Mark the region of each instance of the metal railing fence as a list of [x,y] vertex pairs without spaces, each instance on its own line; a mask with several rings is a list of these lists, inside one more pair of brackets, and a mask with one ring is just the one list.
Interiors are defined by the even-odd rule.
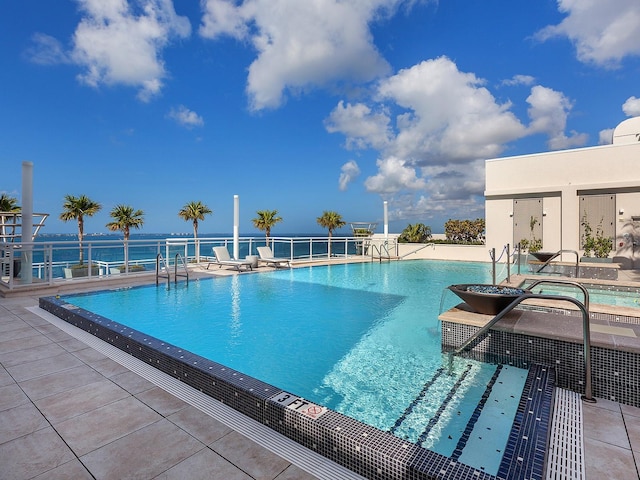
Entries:
[[[171,267],[178,253],[186,264],[208,263],[213,257],[213,246],[224,246],[233,252],[234,239],[230,237],[179,237],[144,239],[130,239],[127,243],[122,239],[97,240],[84,238],[81,249],[78,241],[55,241],[45,240],[33,242],[0,243],[0,284],[12,289],[25,285],[21,271],[24,265],[31,264],[32,272],[29,283],[52,284],[57,281],[96,277],[102,278],[116,275],[155,271],[157,254],[162,254]],[[311,261],[337,257],[362,256],[364,237],[270,237],[269,244],[275,257],[287,258],[291,261]],[[257,255],[257,247],[267,245],[266,237],[239,237],[238,242],[238,258],[244,258],[249,255]],[[82,250],[82,264],[79,262]]]

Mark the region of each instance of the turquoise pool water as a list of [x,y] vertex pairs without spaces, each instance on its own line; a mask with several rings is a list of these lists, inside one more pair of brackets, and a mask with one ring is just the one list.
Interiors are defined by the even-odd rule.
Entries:
[[[589,300],[590,304],[601,304],[605,305],[627,307],[640,309],[640,291],[636,288],[590,284],[583,283],[589,293]],[[548,284],[543,284],[534,288],[534,293],[541,293],[553,295],[563,295],[583,301],[583,295],[581,291],[574,287],[567,287],[559,285]]]
[[[454,376],[442,370],[447,363],[441,352],[439,312],[460,302],[446,287],[458,283],[486,283],[490,281],[490,265],[477,263],[424,261],[404,262],[351,264],[274,271],[266,273],[230,276],[180,284],[177,288],[145,287],[65,297],[66,301],[225,365],[380,429],[417,443],[450,457],[489,382],[494,377],[492,407],[500,406],[497,412],[489,409],[484,421],[489,423],[481,451],[498,451],[494,456],[482,454],[475,458],[471,448],[458,459],[495,475],[526,377],[526,371],[505,366],[496,381],[496,366],[460,359],[454,362]],[[490,420],[491,415],[498,417],[500,422]]]

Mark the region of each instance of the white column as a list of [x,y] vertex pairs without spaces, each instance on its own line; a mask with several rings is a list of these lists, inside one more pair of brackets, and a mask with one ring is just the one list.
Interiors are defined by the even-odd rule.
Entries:
[[383,206],[384,204],[384,212],[383,216],[384,220],[384,236],[386,241],[388,238],[388,202],[384,200]]
[[33,247],[32,243],[33,241],[33,163],[28,161],[22,161],[22,187],[21,224],[21,241],[23,244],[21,255],[21,271],[20,276],[23,283],[32,283]]
[[238,260],[239,254],[239,196],[234,194],[234,215],[233,238],[233,257]]

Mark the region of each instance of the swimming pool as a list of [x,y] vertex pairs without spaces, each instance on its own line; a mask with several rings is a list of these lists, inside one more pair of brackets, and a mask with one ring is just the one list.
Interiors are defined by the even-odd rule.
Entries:
[[[458,359],[455,364],[456,377],[443,372],[438,315],[445,286],[463,281],[487,283],[490,272],[486,264],[413,261],[386,264],[369,263],[298,269],[212,279],[169,290],[155,286],[64,297],[66,302],[119,322],[170,344],[176,345],[339,412],[450,457],[472,417],[489,381],[496,385],[491,402],[506,405],[497,417],[515,414],[519,396],[526,372],[509,367],[496,371],[496,366]],[[511,425],[508,419],[502,437],[455,458],[495,476]],[[485,431],[498,434],[497,424],[485,418]],[[460,301],[452,295],[444,298],[444,309]],[[460,391],[472,398],[468,405],[459,401]],[[426,429],[434,414],[443,422]],[[177,312],[187,325],[169,319]],[[490,449],[501,453],[487,463]],[[455,383],[458,391],[455,399],[449,397]],[[446,400],[447,408],[441,408],[442,400]],[[468,434],[465,442],[474,443]]]

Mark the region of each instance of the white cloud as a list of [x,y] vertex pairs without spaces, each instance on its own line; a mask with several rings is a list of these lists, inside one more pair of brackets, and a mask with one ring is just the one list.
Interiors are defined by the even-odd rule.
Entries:
[[429,179],[426,189],[432,201],[464,201],[469,199],[474,196],[482,197],[484,194],[485,182],[485,162],[483,158],[463,164],[456,164],[429,166],[422,169],[422,173],[424,177]]
[[359,168],[356,162],[351,160],[344,164],[341,168],[341,173],[339,179],[339,188],[341,191],[345,191],[350,183],[358,177],[361,173]]
[[65,51],[63,46],[60,41],[55,38],[45,34],[37,33],[32,36],[32,46],[27,49],[26,54],[27,58],[34,63],[42,65],[53,65],[69,63],[72,61],[71,60]]
[[531,134],[540,133],[544,133],[549,136],[548,145],[550,149],[555,150],[564,149],[584,145],[587,141],[587,135],[574,132],[569,136],[565,135],[565,130],[568,113],[572,108],[572,104],[570,100],[561,93],[546,87],[540,86],[534,86],[527,100],[530,105],[528,112],[531,122],[529,129]]
[[181,105],[176,108],[172,108],[167,116],[180,124],[189,128],[197,126],[204,126],[204,119],[195,112],[190,110],[183,105]]
[[614,129],[612,128],[613,129],[609,129],[601,130],[599,133],[599,145],[605,145],[612,144],[613,138]]
[[403,109],[396,118],[397,136],[388,152],[418,165],[438,163],[465,162],[480,158],[491,158],[502,152],[505,143],[519,138],[525,134],[525,128],[509,110],[511,104],[499,104],[483,85],[483,81],[472,74],[459,71],[455,63],[445,57],[422,62],[381,82],[378,91],[380,101],[391,101]]
[[[529,126],[522,124],[512,112],[510,103],[499,103],[485,86],[485,82],[473,74],[460,71],[455,63],[444,57],[423,62],[380,81],[373,99],[368,103],[351,104],[340,102],[327,118],[325,125],[328,131],[345,134],[347,148],[374,149],[379,151],[378,173],[365,179],[365,188],[402,204],[394,215],[434,214],[443,205],[452,218],[482,214],[484,185],[484,160],[499,156],[509,143],[529,135],[547,134],[551,148],[564,148],[586,143],[586,135],[574,133],[565,134],[567,118],[572,106],[570,101],[561,93],[541,86],[534,86],[528,99],[531,122]],[[513,83],[528,85],[534,79],[526,76],[515,76]]]
[[420,190],[426,187],[424,179],[418,178],[415,169],[408,165],[402,160],[396,157],[388,157],[377,161],[378,170],[377,174],[366,179],[365,186],[368,191],[383,194],[395,193],[404,190]]
[[325,122],[326,129],[331,133],[340,132],[347,136],[346,147],[363,149],[367,148],[384,149],[389,143],[392,136],[392,132],[389,125],[390,120],[387,114],[383,112],[374,113],[369,107],[361,103],[354,105],[340,101],[331,113],[329,117]]
[[220,35],[227,35],[240,40],[246,38],[249,34],[249,27],[247,19],[251,16],[249,12],[246,12],[246,7],[240,6],[236,6],[235,2],[227,0],[207,0],[202,2],[203,14],[202,23],[199,30],[200,35],[205,38],[214,38]]
[[286,92],[296,94],[307,89],[327,87],[343,83],[370,81],[389,71],[389,66],[375,47],[369,25],[381,15],[391,12],[405,0],[366,0],[347,2],[336,0],[315,1],[285,0],[246,0],[239,2],[231,0],[203,0],[204,16],[199,32],[204,37],[213,39],[221,35],[229,35],[240,40],[250,40],[259,55],[249,67],[247,87],[251,108],[255,110],[278,107],[283,103]]
[[625,114],[630,117],[640,116],[640,98],[635,98],[637,97],[633,96],[627,99],[623,104],[622,109]]
[[515,75],[511,78],[502,81],[502,85],[511,86],[525,85],[526,86],[532,85],[535,81],[535,77],[527,75]]
[[500,105],[484,86],[484,82],[472,74],[461,72],[451,60],[443,57],[423,62],[381,81],[378,86],[375,106],[338,104],[326,122],[328,131],[339,131],[346,135],[348,147],[375,148],[381,152],[381,158],[377,161],[378,173],[366,179],[365,186],[369,191],[393,197],[394,217],[400,219],[415,216],[431,216],[446,213],[454,217],[481,214],[484,185],[484,159],[494,157],[503,151],[505,143],[523,137],[527,133],[526,129],[509,110],[510,104]]
[[161,51],[174,37],[185,38],[190,35],[190,25],[187,18],[176,15],[171,0],[138,0],[133,7],[125,0],[78,0],[83,17],[73,36],[73,48],[69,56],[74,62],[85,70],[77,78],[86,85],[97,87],[103,84],[110,85],[121,84],[138,88],[138,97],[145,102],[160,92],[167,73],[161,58]]
[[558,9],[567,15],[560,24],[548,26],[537,33],[537,38],[544,41],[554,37],[565,36],[575,45],[578,59],[583,62],[605,67],[617,67],[622,59],[626,56],[640,55],[640,2],[636,0],[558,0]]

